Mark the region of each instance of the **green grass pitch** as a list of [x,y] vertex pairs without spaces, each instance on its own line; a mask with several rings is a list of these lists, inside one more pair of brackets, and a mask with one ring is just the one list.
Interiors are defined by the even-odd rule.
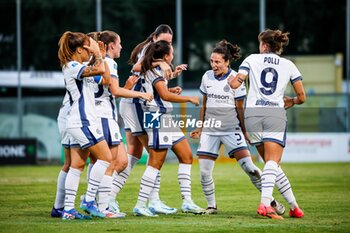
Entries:
[[[60,166],[26,166],[0,167],[0,232],[47,232],[51,233],[58,232],[180,232],[300,232],[350,232],[350,163],[284,164],[283,168],[291,183],[295,195],[306,216],[301,219],[293,219],[284,214],[285,220],[275,220],[264,218],[255,213],[260,199],[260,195],[250,182],[237,163],[223,164],[217,163],[214,171],[214,177],[216,188],[216,198],[219,211],[218,215],[205,215],[199,216],[181,213],[155,218],[136,217],[132,215],[132,210],[136,202],[139,188],[139,182],[146,165],[137,165],[131,174],[130,178],[118,197],[121,208],[128,216],[124,219],[95,219],[91,221],[64,221],[50,217],[50,213],[54,200],[56,188],[56,181]],[[169,205],[181,209],[181,197],[177,180],[177,164],[165,164],[162,170],[160,197]],[[206,207],[206,202],[201,190],[199,179],[199,167],[196,163],[192,168],[192,197],[199,206]],[[76,209],[79,209],[78,204],[79,196],[86,190],[86,177],[83,173],[76,203]],[[275,190],[274,196],[283,203],[288,205]],[[262,168],[262,164],[257,165]]]

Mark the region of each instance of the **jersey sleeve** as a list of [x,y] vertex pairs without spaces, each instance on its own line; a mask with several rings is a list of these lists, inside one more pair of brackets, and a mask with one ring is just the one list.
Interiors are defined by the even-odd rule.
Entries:
[[81,75],[86,67],[86,66],[78,62],[74,62],[76,61],[69,63],[66,71],[68,75],[69,76],[73,78],[78,80],[82,80],[84,78]]
[[165,81],[164,77],[163,79],[163,74],[160,68],[157,68],[153,69],[154,70],[148,72],[148,77],[150,80],[152,84],[153,87],[157,82],[161,81]]
[[205,73],[202,77],[202,79],[199,91],[204,95],[207,95],[207,92],[205,84],[206,79],[206,75]]
[[246,91],[246,87],[244,81],[236,90],[235,88],[235,93],[234,98],[235,100],[244,99],[247,93]]
[[119,78],[118,71],[118,66],[116,62],[112,59],[107,59],[106,61],[108,65],[110,72],[111,77],[114,78],[118,79]]
[[291,84],[293,84],[297,81],[302,80],[302,77],[300,72],[294,63],[290,62],[291,64],[291,73],[290,80]]
[[244,60],[239,67],[238,72],[238,73],[242,74],[246,76],[249,74],[250,70],[250,56],[249,56],[245,59]]

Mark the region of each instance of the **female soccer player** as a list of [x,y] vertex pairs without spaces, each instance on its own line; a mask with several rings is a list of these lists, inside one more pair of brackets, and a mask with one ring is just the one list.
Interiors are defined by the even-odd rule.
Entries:
[[97,114],[106,141],[110,148],[112,155],[112,162],[102,179],[98,192],[98,208],[109,218],[116,218],[125,217],[125,214],[119,212],[119,207],[115,200],[115,192],[112,190],[119,189],[115,180],[113,183],[113,177],[115,177],[126,168],[128,161],[124,145],[122,141],[118,123],[117,122],[117,108],[115,98],[117,96],[128,98],[140,98],[147,101],[151,101],[154,96],[150,93],[145,93],[127,90],[119,87],[118,66],[114,59],[119,58],[121,50],[122,49],[120,36],[116,33],[112,31],[105,31],[93,33],[90,35],[97,41],[102,41],[106,48],[106,56],[105,60],[108,67],[111,83],[104,85],[97,85],[98,90],[95,94],[95,101]]
[[[146,132],[143,127],[143,111],[138,98],[130,99],[123,98],[120,102],[120,115],[122,116],[125,126],[128,155],[128,166],[117,178],[118,187],[120,188],[118,192],[121,190],[127,179],[132,169],[142,156],[144,146],[148,152],[148,138]],[[172,43],[173,32],[169,25],[161,24],[155,30],[147,39],[136,46],[132,51],[129,62],[133,65],[132,72],[138,75],[141,70],[141,64],[146,48],[152,43],[162,40]],[[177,212],[178,209],[167,206],[161,201],[159,196],[160,184],[160,173],[159,173],[156,180],[156,184],[150,196],[149,206],[155,213],[168,214],[172,214]],[[130,77],[125,87],[136,91],[140,91],[142,86],[140,79],[133,76]],[[169,66],[169,65],[163,61],[153,61],[153,67],[160,65],[168,78],[173,75]],[[178,76],[187,66],[183,64],[176,67],[175,74],[174,76]],[[181,93],[181,87],[176,87],[170,90],[175,93]]]
[[[65,204],[62,219],[85,219],[86,217],[77,212],[74,208],[75,200],[81,173],[83,171],[88,154],[88,151],[98,159],[91,170],[91,172],[86,195],[80,207],[91,215],[104,218],[105,214],[101,213],[96,207],[95,200],[96,192],[104,174],[110,163],[112,156],[107,144],[100,129],[96,114],[94,94],[95,81],[93,76],[102,75],[106,70],[103,60],[99,44],[83,33],[66,31],[61,37],[59,41],[59,46],[58,55],[64,76],[66,88],[70,98],[71,104],[71,110],[67,117],[67,131],[71,136],[80,146],[80,148],[71,148],[71,164],[66,178],[65,189]],[[89,66],[82,64],[90,60],[90,55],[93,55],[95,61],[93,65]],[[109,84],[109,79],[101,81]]]
[[[246,132],[243,120],[244,116],[244,101],[246,94],[246,88],[243,82],[237,89],[231,89],[227,83],[227,78],[231,75],[236,75],[237,73],[229,67],[231,62],[240,58],[240,48],[223,39],[214,48],[210,58],[210,64],[212,68],[203,75],[200,91],[203,95],[203,104],[200,113],[200,121],[209,121],[214,119],[221,122],[221,127],[199,128],[190,133],[191,138],[200,138],[199,148],[196,153],[199,157],[200,173],[202,189],[208,203],[207,214],[217,214],[217,209],[215,195],[215,187],[212,175],[215,161],[217,158],[221,144],[224,144],[229,156],[236,159],[240,166],[250,178],[254,186],[261,191],[260,169],[253,164],[246,142]],[[274,200],[275,207],[284,213],[284,207]]]
[[[171,148],[179,159],[178,179],[183,200],[182,207],[182,212],[189,212],[197,214],[201,214],[206,211],[193,203],[191,195],[191,174],[192,154],[189,143],[182,132],[178,127],[173,127],[167,128],[161,125],[160,127],[148,128],[146,130],[148,137],[148,143],[150,155],[147,168],[142,177],[140,186],[140,190],[137,203],[133,211],[136,216],[147,216],[152,217],[159,216],[146,207],[151,192],[155,184],[157,176],[165,160],[168,148]],[[172,102],[181,103],[189,102],[199,106],[199,99],[196,97],[181,96],[170,92],[167,86],[167,82],[162,71],[159,67],[153,68],[152,63],[157,59],[161,59],[170,64],[173,58],[173,47],[168,41],[159,41],[149,45],[142,62],[142,70],[141,74],[142,84],[142,89],[146,92],[151,92],[156,96],[154,100],[145,104],[144,111],[151,113],[149,123],[151,124],[157,119],[163,122],[168,122],[169,126],[172,119],[170,113],[172,110]]]
[[[265,162],[265,165],[261,176],[262,182],[261,202],[257,210],[258,214],[272,218],[281,219],[270,205],[275,184],[284,198],[289,203],[290,207],[289,216],[299,218],[304,216],[303,212],[299,207],[293,193],[288,179],[279,165],[285,144],[286,136],[287,121],[285,108],[289,108],[297,104],[304,104],[306,97],[302,82],[301,74],[297,68],[290,60],[280,57],[284,46],[289,43],[288,32],[285,33],[279,30],[273,30],[267,29],[258,35],[260,54],[253,54],[247,57],[242,63],[236,76],[232,75],[228,81],[231,88],[237,88],[249,77],[250,84],[245,113],[246,128],[250,135],[250,141],[254,145]],[[297,97],[291,98],[283,95],[289,81],[292,84]]]

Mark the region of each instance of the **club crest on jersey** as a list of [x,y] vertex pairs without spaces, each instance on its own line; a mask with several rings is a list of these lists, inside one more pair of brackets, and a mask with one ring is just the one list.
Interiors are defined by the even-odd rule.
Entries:
[[96,133],[98,134],[102,134],[101,130],[100,129],[96,129]]
[[225,92],[229,92],[230,91],[230,87],[226,84],[223,89]]
[[164,136],[163,139],[164,142],[168,142],[169,140],[168,136]]

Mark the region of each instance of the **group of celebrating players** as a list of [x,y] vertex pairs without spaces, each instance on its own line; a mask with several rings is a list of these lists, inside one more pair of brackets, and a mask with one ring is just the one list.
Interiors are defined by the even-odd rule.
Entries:
[[[203,122],[215,119],[221,122],[220,126],[213,126],[197,128],[190,133],[190,137],[200,140],[197,152],[199,160],[201,186],[207,202],[207,209],[202,208],[195,204],[191,195],[191,168],[193,157],[189,142],[179,127],[172,124],[171,129],[162,127],[144,128],[144,112],[152,112],[154,118],[161,118],[171,122],[172,118],[173,103],[191,103],[197,106],[201,103],[198,97],[183,96],[181,87],[168,87],[168,81],[179,76],[188,67],[184,63],[173,68],[172,63],[173,57],[172,30],[168,25],[162,24],[144,41],[137,45],[132,52],[129,61],[132,66],[132,74],[128,79],[124,87],[119,87],[118,66],[114,59],[119,58],[122,47],[120,35],[112,31],[93,32],[86,34],[78,32],[65,32],[60,39],[58,55],[65,80],[66,92],[58,118],[58,124],[65,153],[65,162],[58,176],[56,198],[51,213],[51,217],[60,217],[65,220],[74,219],[91,219],[91,216],[103,218],[123,218],[127,215],[120,211],[117,196],[128,178],[134,165],[140,160],[144,147],[149,155],[147,166],[141,178],[139,194],[132,214],[138,216],[156,217],[160,214],[175,214],[177,209],[166,205],[159,197],[161,170],[169,148],[174,152],[179,161],[178,178],[182,200],[181,211],[185,213],[202,214],[218,214],[215,196],[215,187],[212,174],[221,144],[224,144],[229,156],[235,158],[252,183],[261,192],[261,201],[257,211],[259,215],[281,220],[286,208],[274,199],[272,195],[275,185],[290,207],[289,216],[299,218],[305,215],[297,203],[287,177],[279,165],[285,144],[287,123],[286,109],[305,102],[306,96],[303,88],[301,75],[296,66],[287,59],[280,57],[283,47],[289,43],[288,33],[267,29],[258,35],[260,54],[253,54],[244,59],[237,72],[230,68],[231,62],[240,58],[240,48],[224,39],[217,43],[210,56],[211,70],[206,71],[202,78],[200,89],[203,97],[199,120]],[[75,202],[81,174],[88,158],[90,157],[87,174],[88,180],[87,190],[81,198],[80,208],[90,215],[82,214],[75,210]],[[265,164],[262,172],[252,161],[247,142],[255,145]],[[127,146],[123,143],[118,122],[118,112],[123,119]],[[283,94],[290,80],[297,96],[292,98]],[[249,87],[248,96],[245,84],[245,79],[249,79]],[[122,97],[118,109],[116,102],[117,97]]]

